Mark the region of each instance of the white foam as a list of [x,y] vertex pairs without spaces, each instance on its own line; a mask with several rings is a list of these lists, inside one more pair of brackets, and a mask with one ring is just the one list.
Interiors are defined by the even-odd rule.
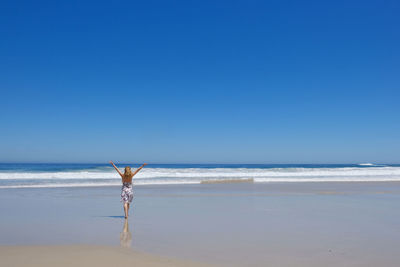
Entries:
[[[344,168],[273,168],[269,169],[255,168],[148,168],[140,172],[136,177],[143,179],[158,178],[233,178],[278,177],[297,176],[301,177],[308,176],[316,177],[325,176],[400,176],[400,167],[381,167],[367,168],[348,167]],[[33,179],[37,180],[44,179],[121,179],[116,172],[106,171],[77,171],[75,172],[71,171],[69,172],[0,172],[0,180],[16,180],[21,179],[26,180]]]
[[[10,185],[0,186],[0,189],[15,188],[53,188],[76,187],[104,187],[117,186],[121,186],[121,182],[118,183],[56,183],[34,184],[12,185]],[[182,180],[178,181],[167,181],[160,180],[156,181],[136,181],[132,183],[136,186],[155,185],[168,185],[189,184],[200,184],[200,182],[198,181],[186,181]]]
[[291,177],[285,178],[256,178],[255,177],[254,182],[259,183],[263,182],[264,183],[271,183],[273,182],[278,183],[276,182],[283,183],[291,183],[295,182],[299,183],[304,182],[395,182],[399,181],[400,183],[400,176],[396,177],[373,177],[375,176],[369,177],[361,176],[359,177],[323,177],[311,178],[307,177],[297,178],[289,178]]
[[[343,168],[147,168],[140,172],[134,179],[134,184],[139,185],[146,185],[187,184],[196,184],[213,181],[220,182],[232,180],[249,179],[253,179],[255,183],[266,182],[339,182],[400,181],[400,167],[345,167]],[[70,187],[93,186],[112,186],[120,185],[121,179],[115,171],[109,170],[98,171],[88,170],[83,170],[79,171],[53,172],[0,172],[1,188],[42,187]]]

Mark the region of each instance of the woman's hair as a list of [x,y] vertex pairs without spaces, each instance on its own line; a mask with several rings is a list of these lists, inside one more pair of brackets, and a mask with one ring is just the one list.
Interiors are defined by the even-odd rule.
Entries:
[[133,174],[131,170],[131,167],[130,166],[126,166],[125,169],[124,173],[124,177],[129,178],[130,178],[134,175]]

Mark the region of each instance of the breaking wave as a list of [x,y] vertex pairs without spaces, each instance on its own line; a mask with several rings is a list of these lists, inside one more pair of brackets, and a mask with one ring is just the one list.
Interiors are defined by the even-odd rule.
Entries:
[[[195,184],[242,182],[267,183],[276,182],[282,183],[305,182],[377,182],[400,181],[400,167],[394,166],[380,166],[363,165],[359,167],[310,168],[303,167],[269,168],[147,168],[141,171],[134,179],[134,184],[141,185]],[[25,188],[48,187],[80,187],[103,186],[120,186],[120,178],[114,170],[107,168],[101,169],[72,170],[60,171],[0,171],[0,188]]]

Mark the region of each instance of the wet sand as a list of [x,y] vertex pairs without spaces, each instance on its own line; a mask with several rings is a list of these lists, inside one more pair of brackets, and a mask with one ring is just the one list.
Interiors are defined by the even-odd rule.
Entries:
[[59,246],[101,246],[116,249],[121,246],[133,252],[142,251],[158,257],[224,266],[381,266],[399,266],[400,256],[397,249],[400,245],[400,183],[293,183],[261,184],[247,183],[157,186],[136,186],[133,208],[127,226],[124,221],[122,206],[119,200],[119,187],[27,189],[14,189],[0,190],[0,245],[6,246],[46,246],[55,249]]
[[0,246],[0,266],[19,267],[27,266],[34,267],[72,266],[81,267],[95,266],[100,267],[118,266],[122,267],[129,266],[139,266],[158,267],[167,266],[186,267],[184,266],[194,267],[209,266],[188,261],[176,260],[161,257],[131,250],[108,246],[101,246],[75,245],[63,246],[55,245],[53,246]]

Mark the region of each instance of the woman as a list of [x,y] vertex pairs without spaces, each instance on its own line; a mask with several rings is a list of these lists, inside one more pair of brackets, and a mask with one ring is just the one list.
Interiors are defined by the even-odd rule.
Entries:
[[126,165],[125,170],[123,175],[121,172],[115,165],[111,160],[110,162],[119,174],[121,176],[122,180],[121,198],[121,202],[124,202],[124,206],[125,218],[128,218],[128,214],[130,203],[131,203],[133,198],[132,181],[132,177],[136,175],[143,167],[147,165],[146,163],[139,167],[133,174],[130,167]]

